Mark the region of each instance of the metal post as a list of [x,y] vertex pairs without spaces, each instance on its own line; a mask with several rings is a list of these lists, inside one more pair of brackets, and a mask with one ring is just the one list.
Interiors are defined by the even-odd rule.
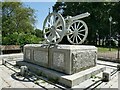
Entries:
[[112,18],[111,15],[109,19],[110,23],[110,33],[109,31],[110,39],[109,37],[110,41],[109,46],[109,51],[111,51],[111,26],[112,22]]
[[111,51],[111,21],[110,23],[110,42],[109,47],[109,51]]
[[110,72],[106,71],[104,73],[103,71],[102,77],[102,81],[104,82],[108,82],[112,79],[111,78]]
[[5,65],[6,64],[6,60],[4,59],[2,59],[2,65]]
[[117,57],[118,55],[117,59],[119,60],[120,59],[119,54],[119,52],[120,50],[118,45],[118,53]]
[[118,61],[120,58],[119,54],[120,56],[120,35],[118,35],[118,53],[117,57]]
[[96,45],[97,47],[97,42],[99,37],[98,33],[98,29],[96,32]]
[[20,69],[20,73],[23,77],[24,76],[27,74],[28,70],[27,66],[21,66]]
[[0,44],[0,55],[2,55],[2,46]]

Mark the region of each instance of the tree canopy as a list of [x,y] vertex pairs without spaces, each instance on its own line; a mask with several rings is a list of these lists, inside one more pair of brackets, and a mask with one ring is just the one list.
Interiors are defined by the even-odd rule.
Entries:
[[35,36],[35,32],[34,28],[35,22],[36,21],[35,18],[34,9],[33,9],[29,7],[25,7],[22,2],[3,2],[2,5],[2,34],[3,44],[18,44],[22,45],[20,44],[33,43],[38,43],[40,39]]

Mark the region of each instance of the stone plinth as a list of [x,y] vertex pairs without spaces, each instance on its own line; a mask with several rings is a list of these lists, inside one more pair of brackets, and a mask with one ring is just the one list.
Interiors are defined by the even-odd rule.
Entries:
[[61,73],[57,71],[53,70],[43,67],[33,64],[22,61],[18,61],[16,64],[20,66],[27,66],[29,70],[37,74],[47,78],[49,80],[51,80],[55,82],[53,83],[57,83],[64,86],[70,87],[70,88],[80,84],[81,83],[89,79],[93,76],[95,76],[95,75],[100,73],[104,71],[105,70],[107,69],[103,66],[101,65],[96,65],[96,66],[82,71],[71,75],[67,75],[63,73]]
[[53,46],[41,45],[35,44],[31,44],[29,45],[25,45],[24,50],[24,59],[26,62],[30,62],[34,64],[35,64],[48,68],[61,72],[67,74],[72,74],[82,71],[91,67],[94,67],[96,65],[97,53],[97,48],[94,46],[75,45],[61,45]]

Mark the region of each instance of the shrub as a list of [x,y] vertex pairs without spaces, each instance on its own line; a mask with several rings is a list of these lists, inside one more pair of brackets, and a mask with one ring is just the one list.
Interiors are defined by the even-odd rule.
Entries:
[[34,35],[22,33],[18,34],[17,32],[14,33],[9,35],[5,37],[3,37],[3,39],[1,40],[3,40],[2,44],[5,45],[22,45],[35,43],[39,43],[41,39],[37,37]]

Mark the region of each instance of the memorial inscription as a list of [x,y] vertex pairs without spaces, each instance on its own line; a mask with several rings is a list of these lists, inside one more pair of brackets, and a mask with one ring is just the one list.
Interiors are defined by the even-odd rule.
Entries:
[[64,54],[63,53],[55,52],[53,54],[53,67],[64,69],[64,62],[65,58],[64,60]]
[[48,52],[44,51],[34,51],[34,60],[37,62],[42,65],[43,64],[47,65],[48,63]]

